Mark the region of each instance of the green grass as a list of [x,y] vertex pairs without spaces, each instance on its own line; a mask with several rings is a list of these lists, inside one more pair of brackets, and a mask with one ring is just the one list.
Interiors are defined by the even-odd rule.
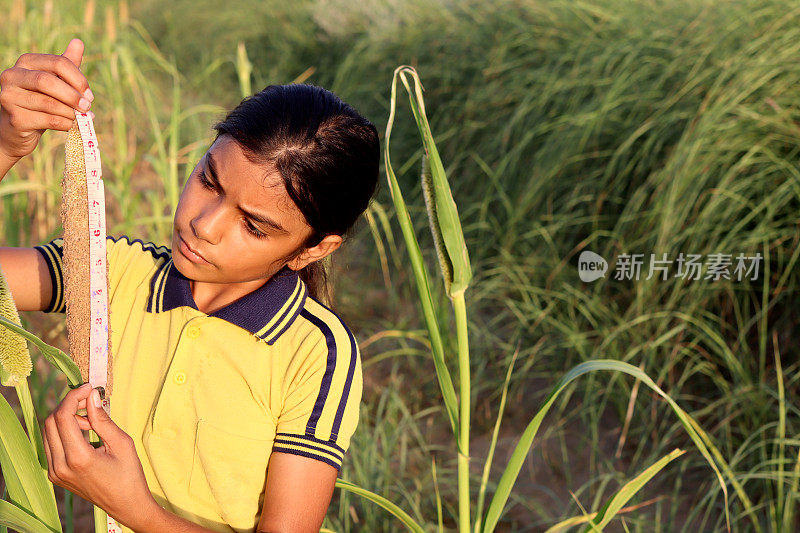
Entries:
[[[619,0],[519,2],[372,1],[359,7],[343,2],[234,2],[219,16],[218,3],[179,0],[167,6],[147,1],[130,7],[132,24],[109,31],[102,6],[87,29],[77,1],[54,2],[49,22],[40,5],[29,5],[24,20],[10,15],[0,23],[0,60],[7,67],[24,51],[58,52],[77,34],[88,44],[85,71],[92,84],[109,198],[108,229],[165,242],[177,190],[212,138],[211,123],[241,98],[236,46],[242,39],[253,67],[252,87],[301,80],[331,88],[385,130],[392,70],[399,64],[413,64],[423,81],[429,121],[458,205],[475,278],[467,295],[472,371],[473,440],[491,436],[508,364],[519,346],[495,459],[499,467],[556,379],[576,364],[606,357],[639,366],[710,434],[750,501],[754,516],[745,516],[743,500],[729,483],[732,530],[797,530],[798,471],[800,367],[795,346],[800,327],[797,307],[800,193],[800,63],[800,12],[791,0],[624,2]],[[399,504],[416,521],[435,531],[438,513],[430,462],[435,458],[444,526],[453,529],[458,515],[457,467],[410,272],[383,177],[372,226],[363,223],[337,260],[337,307],[362,341],[376,336],[363,350],[366,387],[360,422],[342,476]],[[564,390],[544,424],[497,531],[542,531],[565,519],[599,509],[623,484],[678,447],[688,452],[668,465],[628,505],[651,502],[621,515],[630,531],[651,531],[655,519],[663,531],[724,531],[725,522],[720,485],[667,406],[630,380],[605,373],[591,375]],[[613,263],[620,253],[762,253],[762,275],[754,282],[656,280],[579,282],[576,257],[587,248]],[[0,184],[5,244],[36,245],[56,234],[63,137],[53,133]],[[418,182],[421,152],[413,120],[401,120],[392,131],[392,157],[430,269],[436,266]],[[401,530],[398,520],[353,494],[337,491],[324,527],[343,532]],[[447,365],[456,369],[456,338],[444,337]],[[437,286],[433,303],[444,317],[451,303]],[[483,456],[479,457],[469,480],[477,498]],[[119,3],[109,1],[112,19],[119,21]],[[389,216],[389,235],[378,213]],[[21,183],[31,192],[12,192]]]

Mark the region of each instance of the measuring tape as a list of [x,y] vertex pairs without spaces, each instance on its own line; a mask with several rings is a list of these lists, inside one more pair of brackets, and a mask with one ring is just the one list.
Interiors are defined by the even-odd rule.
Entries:
[[[86,113],[75,111],[76,119],[82,140],[87,183],[89,244],[90,276],[90,349],[89,382],[93,388],[102,387],[104,391],[107,385],[109,322],[107,285],[105,200],[98,140],[94,128],[92,118]],[[122,529],[113,518],[102,512],[106,516],[107,533],[122,533]],[[106,395],[102,401],[102,408],[110,417],[110,396]]]

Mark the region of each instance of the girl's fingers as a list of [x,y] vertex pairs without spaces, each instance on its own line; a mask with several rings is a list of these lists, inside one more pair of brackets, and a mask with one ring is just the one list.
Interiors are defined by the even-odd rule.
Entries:
[[[76,92],[77,95],[83,96],[89,87],[88,80],[73,62],[67,57],[59,55],[28,53],[21,56],[14,65],[29,70],[45,71],[61,79]],[[66,104],[72,105],[72,102],[64,100]]]
[[68,44],[64,53],[61,55],[71,60],[76,66],[80,67],[85,46],[81,40],[77,38],[73,38]]
[[48,95],[20,88],[13,89],[13,96],[9,96],[9,100],[19,107],[27,110],[36,111],[51,115],[55,115],[74,120],[75,116],[75,109]]
[[[46,95],[63,104],[67,107],[84,111],[88,110],[88,107],[81,109],[81,105],[89,103],[77,90],[55,75],[49,72],[32,70],[21,68],[17,75],[18,77],[16,87],[35,93]],[[23,99],[18,105],[30,108]]]
[[92,427],[86,416],[76,415],[75,414],[75,418],[77,422],[80,429],[86,431],[90,430],[93,428]]
[[48,129],[64,131],[69,131],[75,119],[74,112],[71,119],[62,116],[49,114],[22,108],[18,106],[13,106],[13,110],[9,111],[13,113],[15,124],[25,124],[24,131],[44,130]]
[[46,447],[46,453],[51,467],[50,469],[57,478],[57,471],[64,471],[66,464],[64,458],[63,450],[61,446],[59,434],[55,420],[52,414],[45,419],[45,434],[44,443]]

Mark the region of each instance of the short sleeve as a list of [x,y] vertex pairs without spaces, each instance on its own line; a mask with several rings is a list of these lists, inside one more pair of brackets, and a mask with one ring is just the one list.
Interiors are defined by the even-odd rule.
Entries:
[[339,470],[353,434],[358,424],[362,389],[362,374],[360,354],[355,338],[350,331],[332,311],[319,305],[311,311],[306,307],[300,314],[314,326],[317,339],[301,366],[293,373],[277,423],[275,443],[273,450],[316,459],[327,463]]
[[[106,236],[106,255],[109,274],[109,293],[113,294],[114,287],[124,275],[130,276],[139,271],[131,265],[141,266],[140,271],[148,273],[154,261],[168,257],[169,249],[164,246],[157,246],[151,242],[143,242],[138,239],[132,241],[125,235],[119,238],[111,236]],[[64,294],[63,271],[63,237],[59,237],[47,243],[33,247],[45,258],[53,289],[51,299],[48,306],[43,311],[47,313],[64,313],[66,309]],[[143,264],[136,263],[136,258],[146,258]],[[136,242],[142,247],[134,246]]]
[[51,279],[53,289],[51,299],[48,305],[43,311],[46,313],[65,313],[65,308],[62,262],[63,258],[63,238],[59,237],[45,244],[39,245],[34,247],[45,259]]

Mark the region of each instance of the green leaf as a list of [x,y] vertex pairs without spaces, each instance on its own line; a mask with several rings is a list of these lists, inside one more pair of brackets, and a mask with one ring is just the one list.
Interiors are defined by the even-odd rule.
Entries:
[[424,533],[424,529],[414,521],[412,517],[395,504],[384,497],[362,488],[348,481],[336,479],[336,487],[347,490],[364,497],[383,508],[402,521],[405,526],[411,531],[418,533]]
[[248,57],[245,44],[243,41],[239,41],[237,48],[236,70],[238,75],[242,98],[248,97],[252,95],[251,81],[251,77],[253,66]]
[[47,470],[41,468],[29,441],[12,408],[5,398],[0,394],[0,464],[2,466],[3,476],[8,488],[9,499],[22,509],[41,519],[43,523],[57,531],[61,530],[53,487],[47,477]]
[[53,194],[56,198],[61,192],[61,188],[56,186],[38,183],[20,182],[15,182],[13,183],[5,183],[0,186],[0,198],[4,196],[22,193],[37,192],[44,192]]
[[33,516],[32,516],[12,503],[4,500],[0,500],[0,525],[13,528],[19,531],[23,531],[26,533],[48,533],[61,532],[61,528],[55,529],[51,528]]
[[634,495],[657,473],[663,469],[667,464],[686,452],[680,449],[676,449],[671,452],[646,469],[641,473],[621,487],[614,495],[596,514],[592,521],[592,524],[584,530],[584,533],[591,531],[595,528],[602,530],[630,499]]
[[67,354],[55,347],[51,346],[44,342],[34,335],[23,328],[0,316],[0,324],[18,333],[37,346],[40,351],[49,362],[64,373],[72,389],[78,387],[83,383],[79,368]]
[[[408,251],[411,264],[426,325],[428,330],[437,378],[441,389],[446,410],[455,436],[459,436],[459,426],[456,395],[451,376],[445,361],[443,342],[439,327],[439,320],[434,307],[429,284],[429,278],[409,214],[408,210],[391,164],[390,155],[390,140],[396,106],[396,87],[399,70],[403,67],[398,67],[395,72],[392,84],[391,97],[391,107],[386,129],[386,146],[384,152],[385,168],[396,213]],[[463,452],[457,439],[458,452]]]
[[481,518],[487,485],[497,441],[506,403],[507,393],[514,365],[519,353],[519,345],[512,356],[503,385],[497,419],[493,431],[487,456],[484,465],[479,491],[474,522],[475,524],[475,532],[478,533],[482,528]]
[[[426,113],[422,93],[422,84],[416,71],[413,67],[405,65],[395,69],[395,78],[399,75],[408,93],[411,106],[425,150],[423,161],[423,182],[427,179],[429,183],[423,185],[434,237],[440,239],[446,250],[446,259],[442,253],[440,262],[447,292],[451,298],[464,292],[468,286],[472,277],[472,272],[467,249],[457,209],[444,168],[431,132]],[[411,76],[414,81],[414,91],[410,88],[407,76]]]
[[789,513],[788,507],[782,507],[782,501],[784,497],[784,465],[786,433],[786,408],[784,382],[778,343],[777,334],[773,339],[774,356],[778,393],[778,422],[776,440],[778,448],[777,453],[778,460],[777,462],[778,470],[775,484],[776,486],[776,523],[784,522],[784,526],[788,532],[791,525],[791,521],[787,522],[783,520],[784,515]]
[[27,379],[20,382],[15,388],[17,393],[30,442],[35,450],[40,464],[43,469],[48,469],[47,460],[44,448],[41,430],[31,396]]
[[[608,370],[622,372],[636,377],[665,399],[675,412],[689,435],[715,473],[724,494],[726,519],[726,523],[730,529],[727,487],[717,466],[709,451],[710,446],[717,459],[728,472],[727,465],[706,434],[692,418],[644,372],[635,366],[617,360],[599,359],[578,364],[561,377],[546,398],[543,406],[536,414],[523,433],[497,485],[497,489],[487,510],[483,532],[488,533],[493,531],[507,502],[512,488],[518,476],[525,458],[529,452],[541,422],[559,394],[571,381],[584,374],[602,370]],[[728,476],[735,482],[731,472]]]

